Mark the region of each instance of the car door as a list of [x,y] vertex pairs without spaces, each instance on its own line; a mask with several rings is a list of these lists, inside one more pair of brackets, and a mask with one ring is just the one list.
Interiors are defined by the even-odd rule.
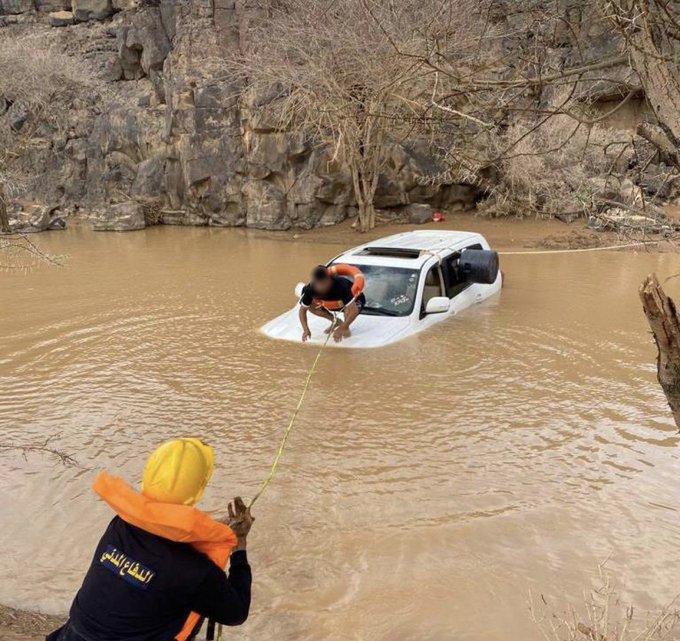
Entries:
[[[442,267],[446,294],[451,300],[451,307],[452,313],[456,313],[475,303],[480,295],[480,285],[468,282],[461,273],[458,267],[458,263],[462,250],[457,250],[442,259]],[[463,249],[482,249],[482,246],[478,243],[474,243]]]
[[423,321],[427,316],[425,310],[427,303],[431,298],[445,295],[444,279],[440,263],[436,263],[425,271],[423,278],[423,288],[421,297],[420,318]]

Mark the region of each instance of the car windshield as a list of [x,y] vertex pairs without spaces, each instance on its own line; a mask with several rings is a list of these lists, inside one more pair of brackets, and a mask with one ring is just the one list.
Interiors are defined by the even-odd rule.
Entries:
[[419,274],[419,270],[398,267],[367,265],[356,265],[364,274],[366,282],[364,292],[366,299],[366,304],[363,309],[362,314],[402,317],[407,316],[412,312],[416,297]]

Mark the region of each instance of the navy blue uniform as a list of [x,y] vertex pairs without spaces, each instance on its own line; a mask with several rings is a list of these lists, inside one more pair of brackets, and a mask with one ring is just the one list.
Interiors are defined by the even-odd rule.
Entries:
[[229,577],[206,556],[193,549],[190,544],[173,542],[135,527],[115,516],[101,539],[83,583],[71,607],[69,620],[64,629],[48,637],[49,641],[171,641],[179,633],[191,611],[226,625],[241,625],[248,617],[251,595],[251,572],[245,550],[232,553]]

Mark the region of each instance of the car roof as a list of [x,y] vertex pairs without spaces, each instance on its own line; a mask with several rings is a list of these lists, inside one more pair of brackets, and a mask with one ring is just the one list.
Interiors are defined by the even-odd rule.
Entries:
[[[356,264],[393,265],[408,267],[419,268],[440,251],[458,249],[474,240],[479,241],[483,240],[479,234],[461,231],[435,230],[416,230],[393,235],[373,240],[349,250],[336,257],[333,262],[348,262]],[[398,255],[403,251],[403,256]]]

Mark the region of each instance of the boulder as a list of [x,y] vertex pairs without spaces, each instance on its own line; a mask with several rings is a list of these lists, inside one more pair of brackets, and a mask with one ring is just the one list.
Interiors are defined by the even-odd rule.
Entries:
[[14,15],[29,12],[34,9],[33,0],[0,0],[0,15]]
[[66,223],[64,219],[58,213],[58,208],[40,204],[28,204],[20,211],[15,214],[11,222],[12,231],[19,233],[35,233],[44,231],[65,229]]
[[107,209],[96,218],[93,224],[94,231],[134,231],[144,229],[146,225],[143,206],[139,203],[132,201],[110,205]]
[[602,200],[619,202],[623,202],[623,198],[621,194],[620,182],[613,178],[609,179],[598,177],[594,177],[589,179],[590,188],[593,196],[596,200]]
[[107,18],[112,14],[113,10],[111,0],[71,0],[72,11],[77,21],[102,20]]
[[71,0],[35,0],[35,6],[38,12],[48,14],[54,12],[67,11],[71,11]]
[[408,222],[412,224],[423,224],[432,221],[432,216],[434,212],[431,206],[426,204],[419,204],[411,204],[404,208],[406,213],[408,214]]
[[9,125],[13,132],[17,133],[22,130],[28,118],[28,114],[24,107],[19,103],[13,103],[8,112]]
[[642,176],[641,182],[645,189],[646,193],[650,196],[656,197],[662,200],[668,200],[672,198],[676,178],[675,171],[671,168],[667,167],[663,164],[650,164]]
[[141,0],[112,0],[112,7],[114,11],[122,11],[134,9],[138,8],[141,4]]
[[75,20],[74,14],[70,11],[58,11],[49,13],[48,20],[50,25],[56,27],[61,27],[70,25],[74,24]]

